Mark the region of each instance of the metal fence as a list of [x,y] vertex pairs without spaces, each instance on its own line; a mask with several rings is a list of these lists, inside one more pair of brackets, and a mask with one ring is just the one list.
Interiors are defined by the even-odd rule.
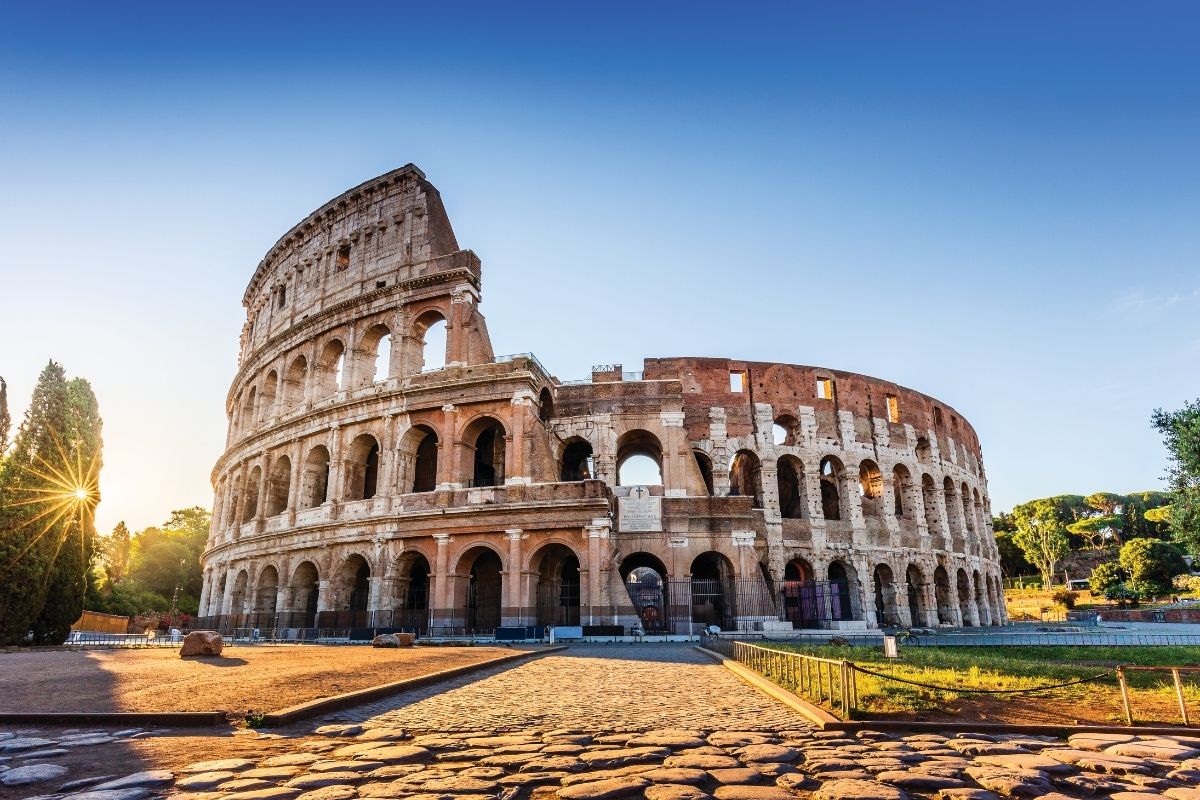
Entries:
[[703,641],[704,646],[741,663],[789,691],[827,708],[846,721],[853,716],[858,705],[858,696],[855,664],[849,661],[823,658],[795,652],[784,651],[743,642],[707,637]]

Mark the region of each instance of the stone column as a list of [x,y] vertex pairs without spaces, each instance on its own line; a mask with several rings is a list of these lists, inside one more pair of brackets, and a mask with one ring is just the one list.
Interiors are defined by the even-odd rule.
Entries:
[[604,549],[610,537],[611,523],[607,518],[593,519],[591,525],[585,527],[584,532],[587,538],[588,548],[588,625],[596,625],[598,619],[602,622],[604,618],[602,598],[603,590],[601,563]]
[[303,466],[301,445],[298,439],[292,439],[289,449],[291,462],[289,480],[288,501],[286,511],[288,515],[288,527],[294,526],[299,502],[299,498],[303,490],[302,482]]
[[527,462],[528,456],[527,428],[531,412],[536,403],[537,399],[530,390],[524,389],[515,393],[511,401],[512,411],[512,424],[511,445],[506,447],[506,458],[509,463],[505,465],[505,484],[528,484],[532,482],[530,466]]
[[662,474],[665,497],[685,497],[687,493],[687,478],[689,465],[683,459],[684,452],[691,453],[684,435],[684,413],[680,411],[664,411],[659,414],[664,434]]
[[462,488],[459,479],[459,453],[460,449],[457,444],[458,432],[456,428],[456,414],[457,410],[453,404],[448,403],[442,406],[443,418],[442,433],[439,437],[438,444],[439,449],[437,467],[438,478],[436,488],[440,490]]
[[432,534],[437,548],[430,578],[431,584],[431,606],[434,626],[442,626],[449,625],[453,619],[454,612],[452,600],[449,595],[451,582],[448,573],[449,545],[451,541],[451,534]]
[[198,607],[199,612],[199,616],[207,616],[207,607],[212,590],[210,585],[212,578],[212,569],[206,567],[203,571],[201,594]]
[[507,543],[507,569],[503,578],[502,597],[502,625],[524,624],[524,605],[525,599],[523,582],[522,549],[523,529],[513,528],[505,531]]

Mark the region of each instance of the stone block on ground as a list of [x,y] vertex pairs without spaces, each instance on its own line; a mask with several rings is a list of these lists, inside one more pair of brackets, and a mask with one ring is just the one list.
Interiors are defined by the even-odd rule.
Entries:
[[180,653],[180,657],[216,656],[220,656],[224,647],[223,639],[220,634],[214,631],[192,631],[184,637]]

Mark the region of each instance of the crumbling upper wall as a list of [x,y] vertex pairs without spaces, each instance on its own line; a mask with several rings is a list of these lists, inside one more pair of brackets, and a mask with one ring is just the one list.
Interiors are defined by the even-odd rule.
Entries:
[[[856,419],[887,421],[895,440],[902,441],[905,423],[919,433],[932,429],[940,443],[952,439],[981,461],[982,456],[978,438],[973,428],[954,408],[927,395],[888,381],[856,373],[821,367],[703,357],[646,358],[644,365],[645,379],[678,379],[682,385],[686,428],[692,440],[707,438],[710,407],[724,407],[728,436],[747,436],[752,433],[754,404],[770,404],[776,417],[795,412],[799,406],[812,407],[816,413],[820,432],[830,438],[840,438],[837,412],[852,412]],[[744,392],[733,392],[730,387],[730,373],[745,373]],[[833,380],[832,398],[818,398],[818,380]],[[898,422],[889,421],[888,396],[896,398]]]
[[258,266],[245,291],[242,301],[248,312],[241,350],[243,358],[276,334],[330,306],[382,288],[442,273],[459,272],[463,282],[479,288],[479,261],[470,252],[461,252],[439,193],[418,168],[410,164],[352,188],[318,208],[277,241]]

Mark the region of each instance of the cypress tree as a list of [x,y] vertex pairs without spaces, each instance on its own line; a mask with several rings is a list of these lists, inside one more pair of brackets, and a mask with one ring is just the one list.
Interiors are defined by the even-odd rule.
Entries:
[[8,409],[7,396],[7,387],[4,378],[0,375],[0,461],[2,461],[8,446],[10,429],[11,429],[11,417]]
[[[89,497],[84,501],[76,503],[72,513],[63,518],[55,557],[50,567],[41,611],[32,626],[34,644],[61,644],[69,635],[71,626],[82,614],[87,586],[87,578],[94,553],[95,542],[94,510],[97,499],[94,481],[99,469],[101,421],[98,410],[98,403],[88,381],[77,378],[68,382],[69,410],[69,429],[62,434],[66,458],[75,457],[75,476],[81,484],[88,483]],[[92,480],[84,482],[83,478],[90,475]]]
[[[82,554],[90,545],[91,514],[95,504],[94,481],[90,498],[75,498],[69,476],[88,469],[99,450],[99,421],[94,397],[85,382],[68,382],[62,366],[51,361],[40,375],[28,409],[0,471],[0,644],[18,644],[24,641],[39,618],[49,590],[63,591],[62,577],[54,568],[69,539]],[[61,631],[61,624],[39,624],[44,639],[52,628]],[[55,620],[71,610],[69,602],[52,616]],[[63,572],[68,576],[73,555],[63,561]],[[65,588],[68,598],[74,590]]]

